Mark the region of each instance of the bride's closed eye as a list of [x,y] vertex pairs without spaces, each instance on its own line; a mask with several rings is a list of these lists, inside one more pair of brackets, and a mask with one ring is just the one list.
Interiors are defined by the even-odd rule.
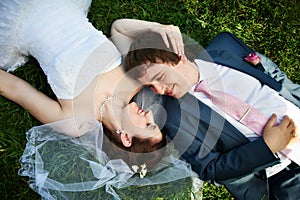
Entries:
[[147,129],[152,130],[154,130],[156,127],[156,125],[152,123],[147,123]]

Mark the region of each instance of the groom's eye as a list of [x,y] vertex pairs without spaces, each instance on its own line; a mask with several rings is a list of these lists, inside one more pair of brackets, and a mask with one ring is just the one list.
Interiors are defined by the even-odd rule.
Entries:
[[160,75],[156,77],[156,81],[160,81],[163,80],[164,76],[163,74],[161,75]]

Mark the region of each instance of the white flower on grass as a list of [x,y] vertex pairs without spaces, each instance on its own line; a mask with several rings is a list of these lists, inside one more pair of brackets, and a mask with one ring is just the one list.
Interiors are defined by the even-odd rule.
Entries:
[[140,174],[140,178],[144,178],[145,175],[146,177],[147,171],[146,167],[145,169],[142,169],[139,174]]
[[144,163],[145,164],[141,165],[142,170],[145,169],[146,169],[146,164]]
[[146,164],[142,164],[144,165],[140,165],[141,169],[142,170],[138,171],[139,170],[139,166],[135,165],[132,166],[132,168],[135,173],[139,173],[140,177],[140,178],[144,178],[146,176],[147,172]]
[[137,173],[137,170],[140,168],[136,165],[133,165],[132,168],[135,173]]

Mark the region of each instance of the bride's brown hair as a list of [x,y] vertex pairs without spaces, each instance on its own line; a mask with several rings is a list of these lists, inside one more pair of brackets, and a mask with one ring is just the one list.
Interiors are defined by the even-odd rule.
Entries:
[[165,154],[165,152],[167,141],[164,136],[160,142],[154,143],[151,138],[144,138],[132,137],[132,145],[129,147],[125,147],[122,143],[119,134],[109,131],[107,128],[103,127],[104,134],[103,145],[103,149],[110,159],[121,159],[130,166],[136,165],[140,166],[141,165],[146,164],[148,170],[153,169],[162,158]]

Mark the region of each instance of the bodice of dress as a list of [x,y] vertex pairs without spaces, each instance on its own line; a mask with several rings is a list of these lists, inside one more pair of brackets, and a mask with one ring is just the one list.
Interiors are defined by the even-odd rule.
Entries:
[[102,32],[94,28],[86,16],[91,1],[87,1],[84,5],[82,0],[66,0],[62,1],[58,0],[49,1],[43,0],[38,0],[28,1],[22,0],[28,4],[23,3],[21,11],[15,10],[15,12],[23,13],[23,17],[14,20],[20,20],[18,23],[17,37],[18,41],[17,48],[21,55],[30,55],[36,58],[47,77],[47,79],[53,91],[59,99],[72,99],[81,93],[96,76],[111,70],[120,64],[120,55],[117,49],[107,38]]

